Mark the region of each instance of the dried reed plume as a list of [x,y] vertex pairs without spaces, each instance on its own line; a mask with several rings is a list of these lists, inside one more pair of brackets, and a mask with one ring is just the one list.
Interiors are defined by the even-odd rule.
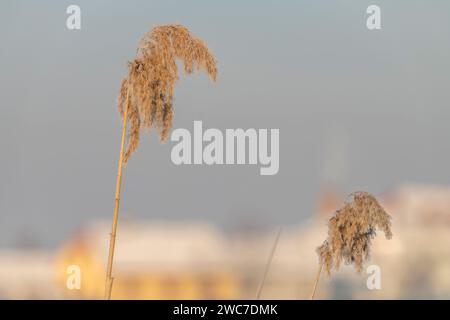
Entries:
[[329,276],[333,268],[337,270],[341,266],[342,261],[347,264],[353,264],[358,272],[360,272],[364,263],[370,258],[371,241],[376,235],[376,230],[379,229],[383,231],[387,239],[392,238],[391,227],[391,217],[381,206],[378,202],[375,197],[366,192],[355,192],[350,195],[352,201],[345,203],[341,209],[337,210],[334,216],[328,221],[328,236],[321,246],[316,249],[319,257],[320,266],[312,296],[313,298],[322,267],[324,267]]
[[[215,59],[201,39],[194,36],[184,27],[180,25],[163,25],[154,28],[143,36],[138,47],[136,59],[128,63],[128,73],[121,83],[118,101],[118,106],[122,121],[122,132],[115,195],[115,202],[110,240],[105,286],[105,298],[110,299],[114,280],[112,273],[116,234],[118,220],[122,171],[123,166],[137,147],[139,140],[140,129],[153,127],[158,130],[161,141],[165,141],[168,136],[172,122],[173,114],[173,96],[174,84],[178,78],[176,60],[180,59],[183,64],[185,73],[190,74],[195,69],[205,71],[212,80],[216,80],[217,72]],[[128,145],[125,153],[125,144],[127,129],[127,122],[131,123],[128,135]]]
[[216,60],[202,40],[191,34],[188,29],[180,25],[163,25],[154,28],[143,36],[138,47],[136,59],[128,63],[128,73],[121,83],[118,101],[118,106],[121,117],[124,118],[124,109],[128,96],[129,102],[127,115],[130,126],[127,150],[124,157],[124,164],[136,149],[139,141],[140,128],[157,128],[161,142],[166,140],[170,131],[173,115],[173,97],[174,85],[178,77],[176,59],[181,60],[186,74],[191,74],[195,69],[205,71],[214,82],[217,75]]

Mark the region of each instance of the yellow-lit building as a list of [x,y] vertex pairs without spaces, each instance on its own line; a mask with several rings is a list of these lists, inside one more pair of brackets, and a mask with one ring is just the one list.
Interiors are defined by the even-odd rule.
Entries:
[[[226,242],[210,224],[182,222],[170,223],[146,222],[120,223],[116,244],[113,269],[114,287],[112,298],[119,299],[229,299],[239,296],[239,277],[230,264]],[[102,298],[104,293],[106,259],[108,250],[109,232],[108,222],[94,224],[85,229],[62,247],[58,254],[57,263],[57,271],[59,282],[64,283],[68,278],[67,268],[72,265],[80,266],[81,286],[79,290],[66,289],[65,294],[66,298],[86,298],[91,299]]]

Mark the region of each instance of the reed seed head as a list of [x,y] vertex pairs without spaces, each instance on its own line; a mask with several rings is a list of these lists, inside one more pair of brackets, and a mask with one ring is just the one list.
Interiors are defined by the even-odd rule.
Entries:
[[351,199],[341,209],[337,210],[334,216],[328,221],[328,236],[322,245],[317,248],[320,263],[324,266],[326,271],[330,275],[332,269],[338,269],[342,261],[347,264],[353,264],[358,272],[361,271],[363,263],[369,259],[370,255],[371,241],[376,235],[376,230],[379,229],[383,231],[387,239],[392,238],[391,225],[391,217],[385,211],[374,197],[368,193],[364,192],[355,192],[350,195]]
[[129,62],[127,76],[121,81],[118,100],[118,106],[120,114],[123,120],[125,108],[128,104],[127,119],[129,125],[127,150],[124,157],[125,164],[137,147],[141,128],[157,128],[161,142],[166,141],[170,131],[173,115],[173,98],[174,84],[178,80],[177,59],[181,60],[185,74],[190,74],[195,70],[202,70],[206,72],[211,80],[215,81],[217,75],[216,60],[202,40],[191,34],[187,28],[181,25],[158,25],[145,34],[140,41],[135,59]]

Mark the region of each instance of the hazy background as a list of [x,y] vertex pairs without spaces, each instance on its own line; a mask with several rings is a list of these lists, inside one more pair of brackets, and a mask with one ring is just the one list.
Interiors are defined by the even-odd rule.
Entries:
[[[118,85],[126,70],[126,61],[133,58],[139,38],[155,24],[182,23],[207,43],[218,59],[219,76],[216,84],[211,84],[203,74],[181,79],[176,88],[174,127],[192,128],[194,120],[202,120],[205,128],[280,128],[280,172],[274,176],[260,176],[258,166],[174,166],[170,159],[171,142],[159,146],[155,134],[145,135],[124,172],[121,218],[203,219],[231,229],[243,223],[267,225],[299,223],[313,214],[316,196],[321,186],[332,183],[346,193],[361,189],[379,194],[404,183],[448,184],[450,180],[449,108],[450,94],[450,3],[445,1],[218,1],[3,1],[0,5],[0,151],[0,246],[7,247],[28,243],[54,247],[92,219],[110,218],[112,213],[120,134],[120,122],[116,107]],[[81,6],[82,28],[78,32],[66,29],[66,9],[71,3]],[[370,31],[366,28],[366,7],[371,4],[381,5],[382,30]]]

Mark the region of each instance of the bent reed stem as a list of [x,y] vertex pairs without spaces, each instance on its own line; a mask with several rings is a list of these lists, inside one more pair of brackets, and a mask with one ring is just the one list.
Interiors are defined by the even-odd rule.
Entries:
[[129,90],[127,93],[123,117],[121,143],[118,166],[115,195],[115,203],[113,216],[112,225],[110,236],[109,251],[107,267],[105,286],[105,293],[104,297],[106,300],[110,300],[112,291],[113,283],[112,271],[115,245],[116,234],[118,219],[120,198],[120,194],[122,175],[123,162],[125,141],[126,135],[127,115],[129,107]]

